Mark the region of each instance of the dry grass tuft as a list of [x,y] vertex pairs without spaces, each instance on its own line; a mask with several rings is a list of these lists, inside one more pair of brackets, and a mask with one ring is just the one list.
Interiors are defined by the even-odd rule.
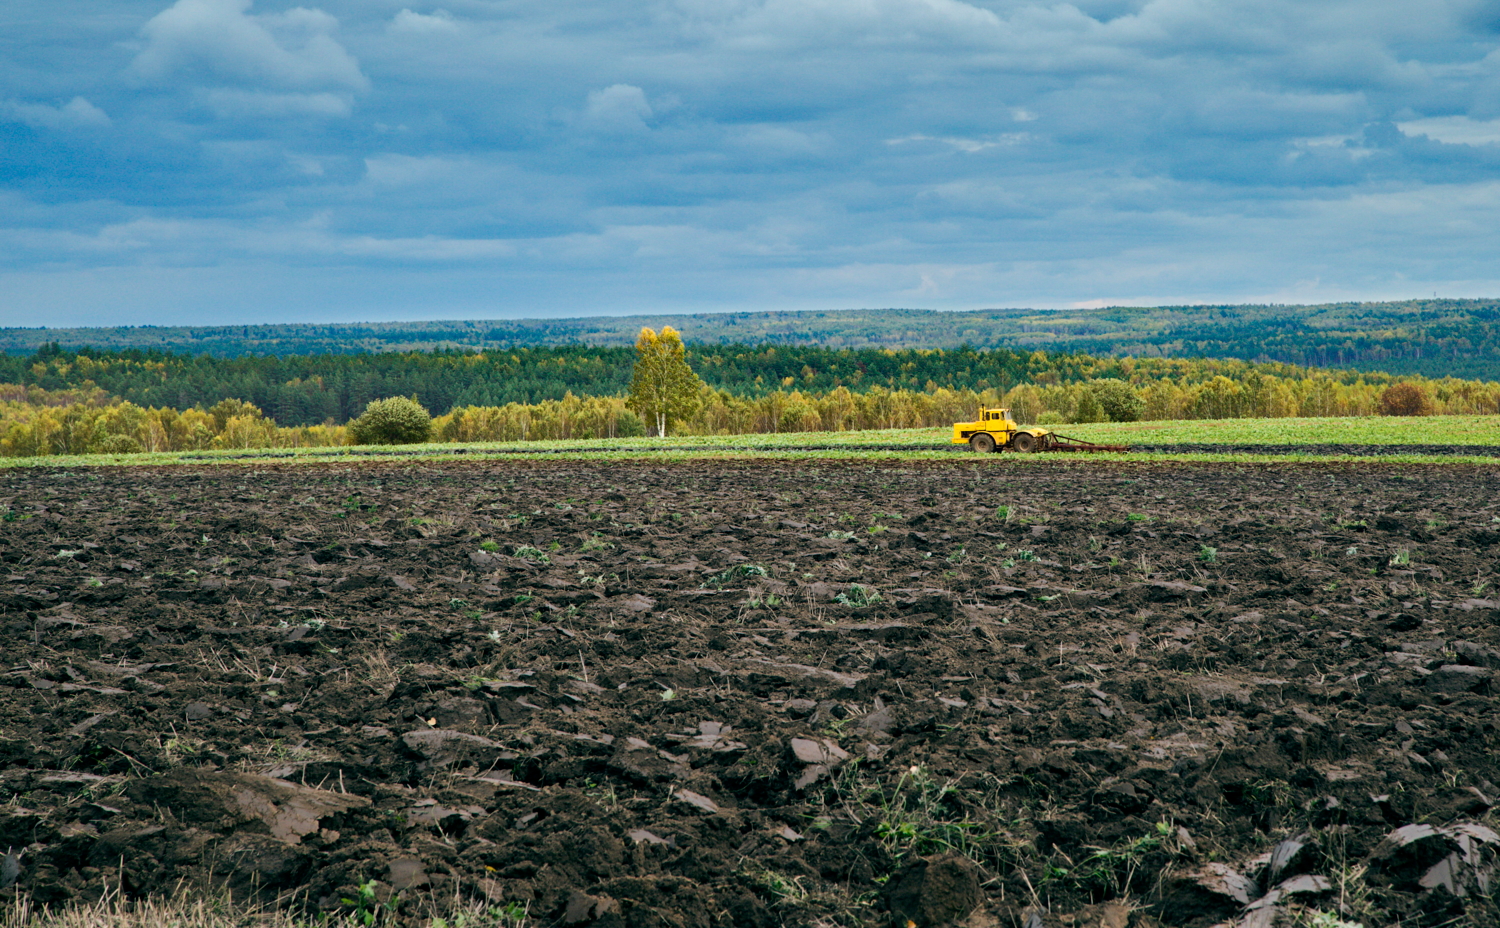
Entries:
[[0,928],[301,928],[302,924],[285,914],[237,905],[223,898],[205,898],[184,893],[167,900],[124,901],[117,898],[108,898],[92,904],[71,905],[61,909],[38,908],[26,897],[18,898],[0,914]]

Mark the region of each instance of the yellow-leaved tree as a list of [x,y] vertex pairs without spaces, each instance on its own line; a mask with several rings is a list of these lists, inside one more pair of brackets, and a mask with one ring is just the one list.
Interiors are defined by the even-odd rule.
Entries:
[[685,358],[685,348],[677,331],[666,325],[659,335],[649,327],[642,329],[636,344],[637,356],[627,405],[643,419],[649,432],[653,427],[658,437],[665,437],[670,423],[690,418],[698,409],[703,383],[691,369]]

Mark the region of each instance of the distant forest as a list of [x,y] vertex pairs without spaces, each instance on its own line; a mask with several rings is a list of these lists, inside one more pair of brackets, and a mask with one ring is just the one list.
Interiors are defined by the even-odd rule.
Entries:
[[[207,408],[227,399],[250,403],[283,426],[341,424],[360,414],[371,399],[412,395],[436,415],[461,407],[493,407],[561,400],[569,394],[582,397],[622,396],[629,390],[634,348],[577,346],[472,352],[459,350],[222,358],[142,351],[67,350],[50,344],[30,357],[0,356],[0,382],[61,393],[97,389],[141,407]],[[1248,377],[1305,380],[1314,372],[1287,364],[1249,364],[1239,361],[1117,358],[998,349],[831,349],[815,346],[693,345],[687,361],[711,390],[735,397],[758,398],[777,393],[827,394],[840,387],[857,394],[880,389],[931,394],[937,390],[1003,393],[1021,385],[1060,386],[1112,378],[1141,387],[1163,380],[1185,388],[1224,376],[1239,383]],[[1316,371],[1316,379],[1329,384],[1390,383],[1393,377],[1348,371]]]
[[[759,350],[739,347],[907,350],[977,348],[1143,358],[1215,358],[1427,376],[1500,380],[1500,300],[1431,300],[1373,303],[1136,307],[1066,310],[1001,309],[960,312],[896,309],[600,317],[565,319],[193,327],[137,327],[74,329],[0,328],[0,352],[24,358],[54,343],[65,349],[156,352],[220,357],[272,356],[286,358],[292,368],[308,369],[305,356],[419,351],[462,352],[535,349],[534,358],[572,367],[581,355],[556,361],[540,349],[629,347],[642,326],[674,325],[706,362],[713,350],[725,351],[724,385],[731,389],[750,389],[728,358]],[[506,396],[546,398],[551,371]],[[622,377],[609,355],[601,354],[600,377]],[[830,366],[810,354],[805,361],[820,377]],[[348,416],[350,407],[322,405],[329,416]],[[775,376],[800,376],[800,370],[778,371]],[[621,389],[614,380],[606,391]]]
[[[647,429],[625,398],[635,356],[633,348],[585,346],[227,358],[140,351],[68,350],[51,343],[30,357],[0,356],[0,456],[341,445],[353,440],[348,424],[373,399],[413,395],[433,414],[432,436],[443,443],[642,436]],[[714,435],[944,426],[972,415],[980,404],[1007,406],[1024,422],[1044,424],[1104,421],[1500,413],[1500,383],[1224,360],[1098,357],[1005,349],[832,349],[816,346],[696,345],[687,358],[704,382],[671,433]]]

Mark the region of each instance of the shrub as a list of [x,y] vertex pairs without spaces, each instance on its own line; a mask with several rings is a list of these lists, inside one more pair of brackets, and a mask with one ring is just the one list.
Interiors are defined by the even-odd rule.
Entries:
[[103,453],[110,454],[130,454],[143,452],[143,448],[140,442],[132,436],[115,434],[105,437],[98,445],[98,450]]
[[430,437],[432,419],[427,410],[414,398],[394,397],[371,401],[361,415],[350,423],[349,432],[353,444],[406,444],[426,442]]
[[1131,386],[1120,380],[1111,378],[1093,381],[1089,386],[1105,415],[1112,422],[1133,422],[1139,419],[1145,407],[1145,403]]
[[1393,416],[1423,416],[1430,415],[1434,412],[1432,400],[1424,390],[1415,384],[1403,382],[1388,387],[1380,396],[1379,407],[1382,415]]

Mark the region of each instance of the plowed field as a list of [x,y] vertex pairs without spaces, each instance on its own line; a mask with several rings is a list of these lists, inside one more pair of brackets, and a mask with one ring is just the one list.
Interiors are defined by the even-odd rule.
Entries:
[[840,924],[1174,926],[1309,924],[1314,916],[1376,926],[1500,925],[1492,892],[1500,753],[1493,689],[1500,662],[1500,473],[1488,466],[1023,464],[965,458],[933,463],[759,462],[645,465],[571,461],[6,471],[0,474],[0,898],[23,892],[46,904],[207,884],[309,910],[346,910],[364,885],[382,901],[382,917],[419,924],[456,900],[479,900],[537,925],[732,926]]

